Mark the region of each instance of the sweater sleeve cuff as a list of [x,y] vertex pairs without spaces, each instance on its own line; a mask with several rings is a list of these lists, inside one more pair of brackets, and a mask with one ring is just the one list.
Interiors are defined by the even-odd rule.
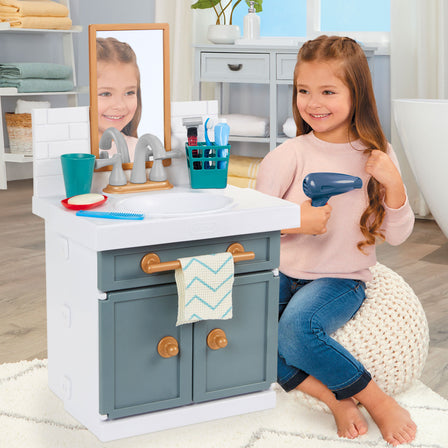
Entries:
[[388,206],[387,205],[384,201],[383,204],[383,205],[387,213],[399,213],[406,209],[410,207],[407,192],[406,193],[406,198],[404,203],[401,207],[397,208],[392,208]]
[[396,209],[391,208],[384,204],[386,215],[383,223],[383,227],[386,231],[386,240],[392,245],[401,244],[409,236],[412,231],[415,219],[413,211],[410,206],[408,197],[406,193],[406,199],[404,204],[400,208]]
[[386,203],[383,203],[386,213],[386,219],[393,222],[398,224],[409,219],[411,213],[413,217],[413,212],[410,206],[408,196],[406,191],[406,196],[405,203],[401,207],[397,208],[391,208],[386,205]]

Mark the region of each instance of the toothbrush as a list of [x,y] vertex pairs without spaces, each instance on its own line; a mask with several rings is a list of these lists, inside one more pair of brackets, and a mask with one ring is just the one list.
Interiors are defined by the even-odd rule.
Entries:
[[85,210],[80,210],[75,214],[78,216],[91,217],[100,218],[113,219],[136,220],[144,220],[144,214],[138,213],[116,212],[104,212]]
[[213,121],[209,118],[206,119],[204,126],[204,131],[205,141],[207,146],[212,146],[212,144],[209,139],[208,134],[208,129],[211,129],[213,126]]
[[[214,145],[209,139],[208,134],[208,130],[214,127],[214,120],[210,118],[207,118],[204,125],[204,135],[207,148],[208,147],[210,147]],[[204,166],[203,164],[204,169],[211,169],[212,167],[212,163],[210,162],[204,162]],[[211,151],[210,149],[204,149],[204,157],[210,157]]]

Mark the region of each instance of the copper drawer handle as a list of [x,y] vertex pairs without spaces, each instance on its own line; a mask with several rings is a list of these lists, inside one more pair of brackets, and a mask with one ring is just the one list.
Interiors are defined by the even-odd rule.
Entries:
[[[167,271],[174,270],[181,268],[180,261],[176,260],[165,262],[160,262],[160,259],[158,255],[154,253],[147,253],[142,259],[140,264],[143,271],[148,274]],[[251,251],[246,253],[241,243],[233,243],[227,248],[227,252],[232,253],[235,264],[237,262],[251,260],[255,258],[255,253]]]
[[239,63],[241,64],[227,64],[230,70],[233,71],[238,71],[242,69],[243,65],[243,64]]

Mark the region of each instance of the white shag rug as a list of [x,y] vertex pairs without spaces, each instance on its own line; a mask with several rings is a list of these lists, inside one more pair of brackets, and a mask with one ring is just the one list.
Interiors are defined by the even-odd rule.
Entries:
[[[194,425],[106,443],[102,443],[64,410],[62,402],[47,387],[47,360],[35,360],[0,365],[0,448],[178,448],[313,448],[388,447],[373,421],[368,417],[369,433],[354,440],[341,439],[337,437],[335,424],[331,415],[302,405],[295,394],[287,394],[277,389],[277,405],[275,409]],[[409,390],[396,396],[397,401],[409,410],[418,427],[417,439],[410,445],[402,445],[403,447],[428,448],[448,448],[448,402],[417,380]]]

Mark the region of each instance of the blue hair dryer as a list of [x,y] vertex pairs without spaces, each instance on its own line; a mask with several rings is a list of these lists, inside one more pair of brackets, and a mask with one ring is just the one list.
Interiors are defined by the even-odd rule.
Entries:
[[330,197],[348,192],[354,189],[358,189],[362,188],[362,180],[358,177],[345,174],[326,172],[309,173],[303,181],[303,191],[312,201],[312,206],[318,207],[323,206],[327,203]]

